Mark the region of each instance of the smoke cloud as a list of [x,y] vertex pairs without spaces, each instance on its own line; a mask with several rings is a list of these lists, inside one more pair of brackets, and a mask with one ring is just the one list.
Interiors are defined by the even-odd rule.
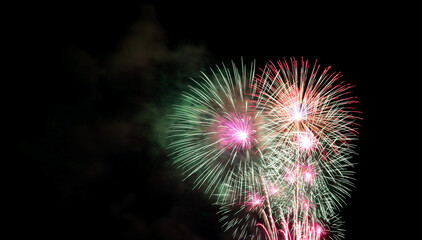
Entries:
[[[47,220],[41,224],[37,218],[29,218],[37,232],[44,233],[52,237],[71,238],[83,233],[96,238],[112,236],[117,239],[187,239],[206,239],[200,235],[212,231],[215,239],[219,230],[211,229],[216,218],[207,213],[210,206],[184,185],[173,171],[165,152],[166,131],[168,126],[166,116],[189,82],[188,78],[204,68],[210,55],[205,47],[197,44],[181,43],[170,45],[165,30],[158,21],[154,7],[142,5],[139,19],[128,25],[126,31],[114,41],[105,39],[101,50],[90,48],[83,44],[71,42],[62,48],[61,59],[56,59],[62,64],[54,77],[53,90],[44,89],[40,94],[45,97],[41,118],[36,125],[41,122],[40,131],[27,132],[20,137],[18,147],[32,167],[31,174],[41,176],[42,181],[32,182],[34,194],[44,194],[27,207],[36,215],[42,213]],[[199,218],[198,223],[192,221]]]

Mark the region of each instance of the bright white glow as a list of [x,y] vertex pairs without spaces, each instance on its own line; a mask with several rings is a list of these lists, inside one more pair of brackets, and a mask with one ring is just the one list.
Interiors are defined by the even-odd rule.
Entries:
[[318,225],[317,225],[315,229],[317,239],[319,239],[319,237],[321,237],[322,233],[323,235],[325,231],[324,231],[323,227],[322,227]]
[[306,151],[311,150],[314,148],[317,142],[316,138],[314,136],[311,132],[302,132],[297,134],[297,143],[301,149]]
[[238,138],[242,141],[246,141],[248,136],[246,132],[242,131],[238,132]]
[[253,205],[259,205],[263,202],[262,201],[261,199],[257,199],[253,201]]
[[308,184],[312,184],[315,178],[315,172],[314,172],[310,169],[309,169],[305,171],[303,175],[304,179],[304,181],[308,183]]
[[322,232],[322,228],[319,226],[317,226],[316,229],[317,235],[320,235]]
[[311,147],[312,145],[312,141],[310,137],[308,136],[302,136],[300,139],[300,143],[303,148],[307,149]]
[[313,174],[309,172],[305,172],[304,176],[306,181],[309,182],[311,182],[313,178]]
[[264,199],[254,193],[250,195],[250,199],[251,198],[249,202],[247,202],[247,204],[252,206],[254,208],[258,206],[262,205]]
[[298,103],[293,106],[293,107],[290,114],[291,114],[292,119],[295,121],[299,121],[305,118],[306,114],[306,109],[302,109],[299,103]]

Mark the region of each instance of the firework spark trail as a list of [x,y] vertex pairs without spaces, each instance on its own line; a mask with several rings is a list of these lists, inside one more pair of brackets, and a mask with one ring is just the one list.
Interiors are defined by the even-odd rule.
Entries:
[[225,229],[232,229],[234,239],[304,240],[339,239],[344,237],[337,214],[353,186],[353,172],[349,169],[354,166],[350,161],[354,153],[352,141],[357,140],[358,112],[352,107],[357,101],[355,97],[350,96],[352,86],[337,80],[342,76],[338,73],[329,73],[330,66],[320,72],[320,66],[315,63],[310,71],[308,61],[301,60],[301,65],[293,58],[289,64],[286,60],[267,64],[260,75],[255,75],[253,63],[248,71],[243,63],[240,71],[236,66],[211,69],[212,77],[202,74],[200,82],[193,80],[197,85],[188,87],[190,91],[184,94],[184,105],[176,105],[170,134],[171,141],[169,148],[173,151],[174,163],[183,170],[187,178],[194,178],[194,187],[203,189],[208,196],[216,196],[216,204],[220,206],[221,220]]

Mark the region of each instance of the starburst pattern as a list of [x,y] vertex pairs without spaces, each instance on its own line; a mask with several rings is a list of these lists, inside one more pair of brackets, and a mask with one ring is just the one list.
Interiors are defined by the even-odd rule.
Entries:
[[320,66],[315,63],[310,71],[308,62],[302,59],[300,67],[294,57],[289,64],[286,60],[267,64],[260,74],[255,74],[254,62],[248,70],[242,62],[240,71],[233,63],[231,68],[217,67],[211,70],[211,77],[203,73],[199,81],[193,80],[196,86],[190,86],[188,92],[184,93],[182,104],[175,106],[175,114],[171,116],[172,121],[169,148],[175,164],[183,170],[186,178],[194,178],[194,187],[203,189],[206,194],[215,198],[215,203],[220,206],[221,221],[226,230],[232,229],[233,239],[304,240],[339,239],[344,237],[338,214],[353,186],[353,175],[351,159],[354,153],[354,140],[358,138],[357,125],[359,112],[354,109],[357,99],[350,95],[352,86],[337,80],[342,76],[338,73],[329,73],[329,67],[320,72]]
[[194,80],[195,86],[189,86],[190,91],[183,94],[183,104],[175,106],[175,113],[170,117],[173,122],[170,131],[171,144],[169,144],[175,164],[184,171],[186,178],[193,178],[195,187],[204,189],[206,194],[219,198],[226,196],[227,188],[234,186],[235,191],[230,192],[237,197],[245,197],[244,193],[251,181],[245,181],[244,175],[252,175],[259,167],[262,158],[257,143],[259,116],[255,108],[251,105],[253,101],[252,96],[249,92],[249,87],[254,78],[254,63],[249,69],[243,64],[240,70],[233,64],[231,69],[218,67],[211,69],[212,76],[210,77],[204,73],[200,76],[201,82]]

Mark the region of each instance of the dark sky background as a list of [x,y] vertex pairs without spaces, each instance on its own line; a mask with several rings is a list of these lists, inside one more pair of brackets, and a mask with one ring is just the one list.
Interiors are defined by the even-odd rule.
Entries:
[[17,207],[9,222],[18,226],[14,232],[16,236],[26,235],[46,239],[187,239],[204,240],[231,239],[230,234],[222,231],[216,213],[217,209],[200,192],[192,191],[188,181],[183,183],[179,174],[171,165],[165,149],[168,122],[165,118],[189,83],[188,77],[196,77],[199,72],[222,62],[239,61],[242,56],[247,63],[255,59],[261,68],[267,61],[293,57],[304,57],[343,73],[342,80],[356,85],[354,92],[361,101],[359,108],[364,113],[357,150],[356,187],[341,214],[345,221],[346,239],[391,239],[404,233],[391,227],[404,219],[396,206],[404,190],[397,187],[390,191],[401,171],[394,162],[407,160],[399,149],[399,119],[395,102],[404,101],[408,96],[403,92],[401,68],[406,59],[402,53],[408,46],[401,38],[407,38],[406,29],[411,23],[399,16],[400,10],[390,5],[387,11],[377,6],[333,5],[317,5],[253,2],[249,4],[217,4],[212,1],[203,1],[187,4],[152,1],[154,3],[111,3],[91,4],[67,3],[26,6],[10,19],[14,26],[14,54],[9,60],[15,65],[12,85],[18,90],[12,99],[13,130],[17,141],[14,158],[19,168],[12,180]]

